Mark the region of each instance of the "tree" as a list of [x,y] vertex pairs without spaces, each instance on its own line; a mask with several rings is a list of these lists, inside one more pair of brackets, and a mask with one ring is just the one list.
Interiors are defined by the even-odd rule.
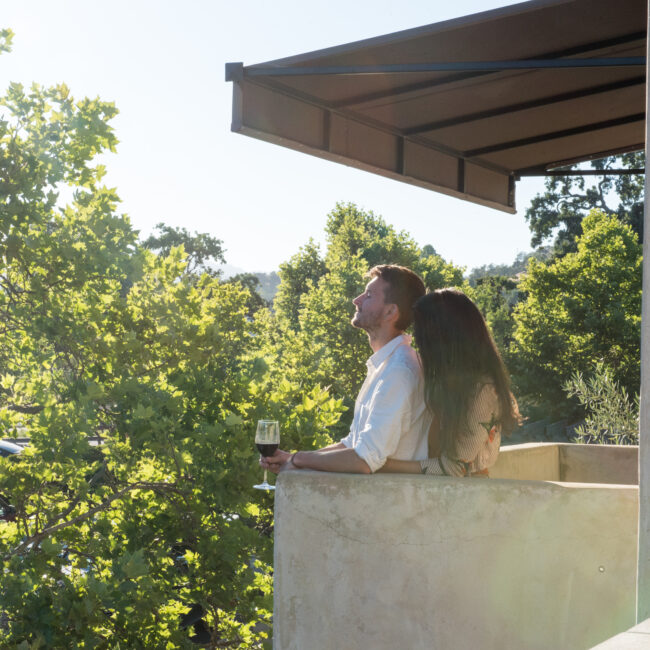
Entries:
[[[118,195],[100,184],[104,169],[92,161],[97,154],[115,148],[116,140],[110,122],[116,107],[99,99],[75,101],[65,86],[26,89],[14,83],[0,101],[0,310],[0,423],[4,435],[27,434],[31,441],[17,463],[0,458],[0,484],[17,508],[17,519],[0,527],[0,646],[5,647],[196,647],[191,639],[205,647],[259,647],[270,634],[272,501],[249,488],[260,477],[253,437],[256,419],[273,416],[290,425],[288,444],[321,445],[342,413],[342,405],[322,389],[284,380],[267,367],[260,345],[262,320],[250,320],[245,309],[251,293],[240,282],[222,283],[213,274],[196,272],[209,256],[220,256],[217,240],[190,255],[172,240],[180,233],[162,227],[157,255],[140,244],[127,218],[117,213]],[[68,205],[61,198],[64,185],[73,192]]]
[[632,403],[627,393],[614,379],[611,370],[601,361],[596,364],[591,375],[587,378],[577,371],[565,385],[565,389],[570,397],[576,397],[587,413],[584,423],[576,428],[576,442],[598,444],[637,445],[639,440],[639,398],[638,393]]
[[522,295],[515,280],[507,277],[495,275],[490,275],[479,278],[469,294],[483,314],[496,342],[498,348],[505,360],[508,361],[508,353],[512,340],[514,326],[513,313],[515,307],[521,299]]
[[[186,259],[185,275],[194,281],[198,281],[202,274],[207,274],[212,277],[221,278],[222,273],[218,266],[225,263],[222,241],[206,233],[191,233],[183,228],[173,228],[159,222],[156,227],[158,234],[152,235],[142,242],[142,246],[163,256],[167,256],[176,247],[182,247]],[[239,273],[224,281],[228,283],[237,283],[246,288],[249,294],[246,304],[248,315],[251,316],[259,309],[266,306],[266,302],[258,292],[260,281],[256,275],[251,273]]]
[[515,309],[515,328],[511,354],[515,364],[512,368],[520,391],[549,414],[579,413],[574,404],[567,403],[561,387],[576,371],[587,372],[601,359],[611,368],[615,378],[631,395],[638,391],[641,290],[641,247],[631,227],[599,211],[594,211],[582,220],[583,235],[577,239],[577,250],[548,264],[532,261],[519,287],[527,296]]
[[225,283],[236,283],[247,289],[249,296],[246,302],[246,308],[248,316],[251,317],[260,309],[266,306],[267,302],[262,297],[259,292],[260,282],[256,274],[250,273],[239,273],[227,279]]
[[[532,233],[532,246],[537,247],[550,237],[555,236],[553,247],[556,253],[562,255],[576,250],[575,240],[581,233],[581,221],[592,209],[597,209],[611,216],[615,216],[623,223],[630,225],[641,241],[643,237],[643,196],[644,184],[643,175],[605,176],[592,177],[576,176],[548,176],[545,181],[546,191],[542,194],[534,197],[525,215]],[[602,159],[590,162],[593,169],[604,170],[615,168],[643,168],[645,164],[643,151]],[[575,165],[569,169],[578,169]]]
[[321,257],[319,246],[311,239],[287,262],[280,265],[280,283],[274,301],[274,307],[280,318],[292,328],[298,327],[298,323],[301,297],[309,291],[314,285],[326,272],[326,266]]
[[215,277],[219,277],[221,273],[217,266],[225,263],[223,247],[223,242],[207,233],[191,233],[184,228],[174,228],[159,222],[154,229],[158,232],[151,235],[141,243],[143,247],[165,256],[169,254],[173,248],[180,246],[184,248],[187,260],[185,273],[199,276],[203,272]]

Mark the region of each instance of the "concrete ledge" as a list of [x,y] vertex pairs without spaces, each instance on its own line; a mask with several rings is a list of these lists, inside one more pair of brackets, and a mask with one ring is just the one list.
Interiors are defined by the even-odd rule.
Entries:
[[[281,474],[276,485],[274,647],[278,650],[364,650],[368,648],[480,648],[484,650],[511,648],[570,650],[588,648],[632,626],[635,621],[635,595],[638,487],[630,486],[491,479],[477,480],[389,474],[364,476],[299,471]],[[555,451],[530,451],[549,462]]]
[[558,444],[560,473],[560,480],[571,482],[587,482],[605,484],[619,484],[638,485],[638,446],[590,445],[564,443]]
[[560,475],[559,446],[555,443],[529,443],[502,447],[496,464],[490,471],[490,477],[495,478],[502,478],[532,480],[557,481],[561,479]]
[[650,619],[648,619],[627,631],[616,636],[592,648],[592,650],[648,650],[650,647]]
[[500,478],[608,484],[638,485],[638,446],[589,445],[566,443],[529,443],[516,445],[506,445],[502,447],[497,462],[490,472],[491,477]]

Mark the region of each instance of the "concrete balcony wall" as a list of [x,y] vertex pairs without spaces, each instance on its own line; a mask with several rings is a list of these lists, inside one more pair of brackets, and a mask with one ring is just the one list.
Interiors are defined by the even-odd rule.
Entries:
[[631,485],[557,482],[559,475],[598,477],[598,466],[609,464],[602,478],[628,474],[632,452],[611,455],[612,447],[592,454],[551,444],[504,448],[496,474],[531,474],[538,480],[436,478],[416,475],[341,475],[312,472],[289,472],[279,476],[276,494],[274,640],[275,650],[396,648],[569,649],[589,648],[635,624],[635,596],[638,487]]
[[491,478],[503,478],[527,480],[554,481],[560,481],[559,445],[551,443],[530,443],[506,447],[502,447],[496,464],[490,471]]
[[561,444],[559,446],[560,481],[575,482],[638,485],[638,446],[613,446],[591,445]]
[[491,478],[499,478],[609,484],[638,485],[638,446],[587,445],[564,443],[531,443],[502,447],[497,463],[490,472]]

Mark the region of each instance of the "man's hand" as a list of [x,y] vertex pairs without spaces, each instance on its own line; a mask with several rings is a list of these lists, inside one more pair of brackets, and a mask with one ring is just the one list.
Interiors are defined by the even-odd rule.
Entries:
[[292,454],[289,452],[277,449],[272,456],[265,457],[261,456],[259,463],[262,468],[270,471],[276,474],[284,470],[288,469],[288,462]]

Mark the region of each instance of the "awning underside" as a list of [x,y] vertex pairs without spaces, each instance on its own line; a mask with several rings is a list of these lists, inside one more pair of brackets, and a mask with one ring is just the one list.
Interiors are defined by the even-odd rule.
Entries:
[[[232,130],[338,162],[510,212],[514,212],[514,181],[520,174],[541,173],[550,168],[618,153],[643,149],[645,138],[645,97],[646,0],[535,0],[504,8],[329,49],[247,67],[228,63],[227,75],[234,83]],[[479,64],[556,65],[578,59],[618,59],[616,66],[593,60],[594,67],[563,67],[485,70]],[[448,63],[446,71],[385,71],[385,66]],[[366,66],[379,66],[380,72],[371,72]]]

